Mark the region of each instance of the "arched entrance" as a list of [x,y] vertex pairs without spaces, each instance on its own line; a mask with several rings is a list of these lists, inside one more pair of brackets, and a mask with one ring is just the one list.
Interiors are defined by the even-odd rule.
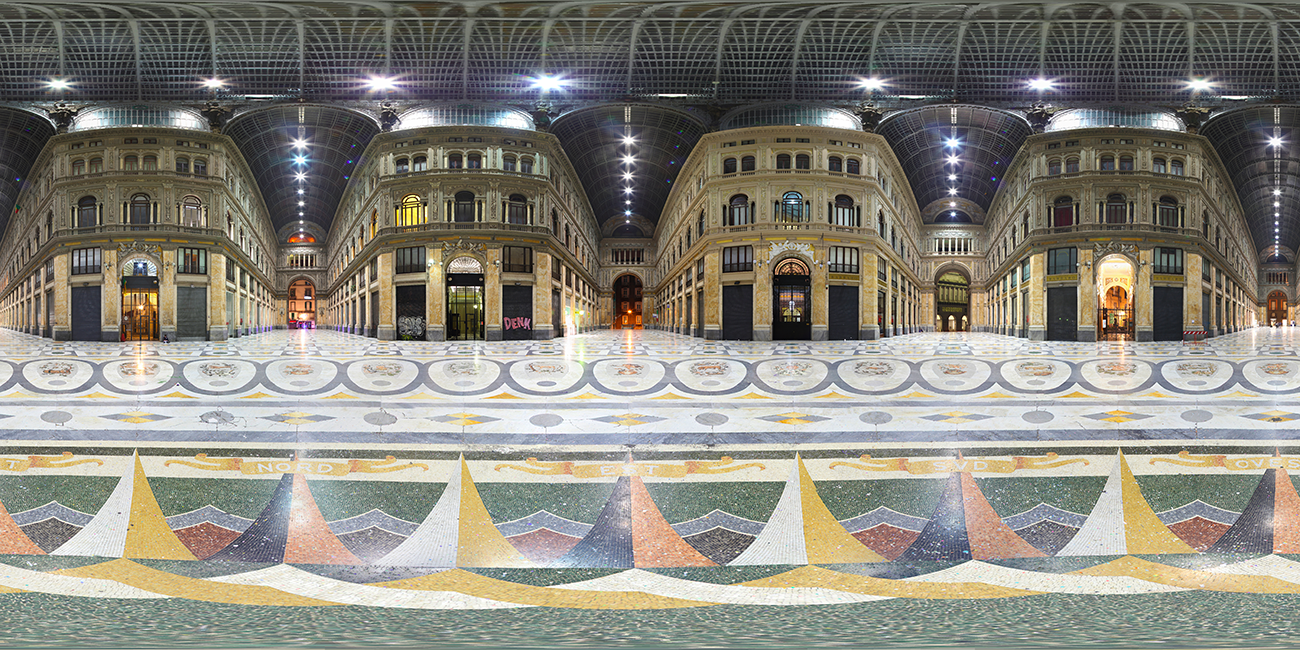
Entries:
[[1268,324],[1271,326],[1278,326],[1286,324],[1289,320],[1288,311],[1288,300],[1285,292],[1279,290],[1269,293],[1267,300],[1267,312]]
[[157,340],[159,336],[158,303],[158,279],[156,262],[146,257],[128,258],[122,265],[121,335],[122,341],[147,340]]
[[773,277],[773,340],[811,340],[811,286],[809,269],[800,259],[788,258],[777,262]]
[[315,307],[316,303],[316,293],[312,282],[305,279],[300,279],[292,282],[289,288],[287,311],[288,329],[314,329],[316,325]]
[[484,336],[484,277],[482,264],[473,257],[463,256],[452,259],[447,266],[447,303],[446,340],[482,340]]
[[941,273],[936,279],[936,298],[935,331],[946,332],[969,331],[969,278],[962,272],[955,270],[949,270]]
[[1097,294],[1099,299],[1098,320],[1099,333],[1102,339],[1133,340],[1135,325],[1134,294],[1134,270],[1132,262],[1121,256],[1110,256],[1097,263]]
[[641,280],[633,274],[624,274],[615,280],[613,286],[614,315],[612,327],[616,329],[642,329],[642,299],[643,285]]

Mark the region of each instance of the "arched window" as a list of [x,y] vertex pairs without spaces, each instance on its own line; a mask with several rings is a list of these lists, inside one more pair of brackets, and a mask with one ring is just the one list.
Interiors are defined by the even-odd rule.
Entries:
[[1167,167],[1165,158],[1153,158],[1152,165],[1152,171],[1155,173],[1160,173],[1162,174],[1167,172]]
[[528,225],[529,221],[527,198],[519,194],[514,194],[509,197],[507,207],[507,223],[522,225]]
[[72,169],[71,173],[75,176],[83,175],[85,172],[85,161],[80,159],[73,161],[72,165]]
[[176,160],[176,173],[189,173],[189,159],[185,157],[177,157]]
[[1105,155],[1100,158],[1099,170],[1104,171],[1113,171],[1116,169],[1114,156],[1110,155]]
[[736,173],[737,169],[737,162],[736,158],[726,158],[723,162],[723,167],[722,174],[729,174]]
[[476,221],[475,201],[475,196],[472,192],[466,191],[455,193],[454,200],[454,222],[472,222]]
[[151,223],[151,207],[150,196],[143,194],[138,194],[132,197],[129,206],[129,223],[133,225],[147,225]]
[[843,172],[843,159],[837,156],[832,156],[828,158],[828,171],[833,172]]
[[1057,159],[1053,159],[1048,162],[1048,175],[1059,175],[1062,170],[1061,160]]
[[427,171],[428,166],[427,164],[427,156],[415,156],[412,160],[412,171],[418,172]]
[[513,155],[507,155],[503,157],[503,171],[516,171],[517,167],[517,158]]
[[403,197],[397,211],[397,227],[403,227],[416,226],[423,223],[422,212],[422,203],[419,195],[411,194]]
[[463,168],[463,159],[460,153],[453,153],[448,155],[448,163],[447,165],[449,169],[459,169]]
[[522,173],[531,174],[533,173],[533,165],[534,167],[533,159],[525,157],[520,159],[519,163],[520,167],[519,171]]
[[369,222],[369,235],[372,240],[377,236],[378,227],[377,216],[377,210],[373,210]]
[[1169,173],[1175,175],[1184,175],[1184,162],[1180,159],[1174,159],[1170,161],[1170,169]]
[[1134,160],[1132,156],[1124,155],[1126,156],[1120,156],[1119,161],[1119,171],[1134,171]]
[[1065,165],[1065,173],[1075,173],[1079,172],[1079,158],[1067,158]]
[[482,168],[482,158],[480,154],[475,153],[467,154],[466,161],[467,161],[466,168],[471,169],[478,169]]
[[754,171],[756,167],[756,161],[755,157],[751,155],[752,156],[745,156],[741,158],[741,172],[750,171]]
[[122,170],[127,171],[137,171],[139,167],[138,157],[134,155],[128,155],[123,158]]
[[795,157],[795,168],[802,170],[810,170],[810,157],[806,154],[797,154]]
[[197,197],[193,196],[186,196],[181,203],[181,225],[187,227],[201,228],[206,226],[204,214],[201,203]]
[[1179,228],[1179,205],[1175,198],[1168,196],[1162,196],[1159,201],[1157,208],[1157,224],[1163,228]]
[[158,160],[156,156],[152,155],[147,155],[142,158],[142,170],[150,171],[154,171],[158,169]]
[[401,174],[409,172],[409,159],[402,157],[404,158],[398,158],[395,162],[395,173]]
[[77,213],[76,226],[79,228],[91,228],[97,226],[97,202],[94,196],[86,196],[79,199],[77,206]]
[[193,174],[200,176],[205,176],[208,174],[207,165],[207,159],[195,159],[193,162]]
[[834,200],[831,224],[839,226],[858,226],[857,217],[857,211],[853,199],[846,195],[837,195]]
[[782,197],[779,209],[778,221],[782,223],[798,223],[806,221],[806,213],[802,195],[797,192],[787,192]]
[[752,224],[752,214],[751,205],[748,196],[743,194],[737,194],[730,198],[728,206],[727,223],[728,226],[737,226]]
[[778,154],[776,158],[776,168],[779,170],[783,169],[787,170],[791,168],[791,156],[788,154]]
[[1106,198],[1104,222],[1108,224],[1120,224],[1127,223],[1128,217],[1128,206],[1126,197],[1122,194],[1111,194]]
[[851,175],[861,175],[861,162],[856,158],[849,158],[846,162],[846,172]]
[[1053,226],[1059,228],[1072,226],[1074,223],[1074,203],[1072,198],[1068,196],[1062,196],[1055,199],[1053,207]]
[[810,275],[808,268],[802,261],[795,258],[788,258],[778,263],[776,270],[774,275],[785,276],[805,276]]

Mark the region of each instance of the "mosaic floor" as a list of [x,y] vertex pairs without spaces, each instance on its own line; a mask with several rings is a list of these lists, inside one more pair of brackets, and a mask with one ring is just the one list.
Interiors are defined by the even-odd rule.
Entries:
[[1231,598],[1300,595],[1300,494],[1288,472],[1300,470],[1294,420],[1300,419],[1300,329],[1257,329],[1194,344],[1032,342],[993,335],[917,334],[873,342],[715,343],[655,332],[600,332],[552,342],[490,343],[383,342],[330,332],[278,332],[221,343],[123,344],[54,343],[10,332],[0,338],[0,607],[17,608],[32,594],[143,607],[163,600],[274,608],[384,608],[388,610],[666,610],[714,608],[850,607],[864,616],[895,601],[1060,603],[1049,598],[1173,598],[1188,591]]

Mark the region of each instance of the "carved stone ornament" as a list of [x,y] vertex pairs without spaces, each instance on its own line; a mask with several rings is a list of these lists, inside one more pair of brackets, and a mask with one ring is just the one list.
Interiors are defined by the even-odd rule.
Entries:
[[463,239],[458,239],[454,242],[443,242],[442,248],[445,254],[457,251],[466,251],[479,254],[485,254],[486,247],[482,243],[474,242],[468,242]]
[[811,260],[813,257],[813,248],[811,244],[807,243],[800,243],[792,242],[788,239],[782,242],[772,242],[769,247],[767,261],[775,260],[780,254],[788,252],[806,255]]
[[1138,255],[1138,249],[1136,244],[1112,240],[1105,242],[1097,242],[1094,246],[1094,259],[1100,259],[1106,256],[1114,254],[1122,254],[1136,259]]
[[400,123],[400,119],[398,115],[398,108],[390,101],[386,101],[381,104],[380,119],[382,132],[390,132]]
[[1026,112],[1026,117],[1035,133],[1043,133],[1050,120],[1051,116],[1057,110],[1047,104],[1042,102],[1035,102]]
[[884,115],[884,111],[871,102],[864,101],[859,103],[854,110],[860,121],[863,131],[869,133],[873,133]]
[[211,133],[220,134],[227,120],[234,111],[229,107],[223,106],[215,101],[206,102],[204,108],[199,112],[207,119]]
[[57,133],[62,134],[67,132],[76,115],[80,111],[80,107],[75,107],[63,102],[58,102],[54,107],[47,109],[47,113],[56,126]]
[[154,244],[148,244],[138,241],[128,243],[120,243],[118,248],[119,258],[123,258],[126,256],[137,253],[156,256],[160,255],[161,251],[161,246]]

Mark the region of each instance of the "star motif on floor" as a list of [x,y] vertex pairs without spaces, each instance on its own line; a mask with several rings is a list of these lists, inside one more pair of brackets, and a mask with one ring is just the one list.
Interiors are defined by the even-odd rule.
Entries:
[[315,415],[303,412],[289,412],[270,416],[265,416],[260,419],[268,420],[274,422],[296,425],[308,424],[335,419],[331,416]]
[[607,416],[592,419],[595,421],[622,426],[633,426],[657,422],[665,420],[667,418],[631,413],[627,413],[619,415]]
[[1111,411],[1099,413],[1089,414],[1083,416],[1091,419],[1116,423],[1121,423],[1145,419],[1152,417],[1151,415],[1140,414],[1117,409]]
[[975,422],[987,419],[991,419],[993,416],[965,412],[963,411],[954,411],[927,416],[922,416],[921,419],[937,422],[941,422],[957,424]]
[[805,414],[797,412],[789,412],[789,413],[760,417],[757,419],[790,425],[794,425],[814,423],[832,419],[828,417]]
[[1243,417],[1261,421],[1272,422],[1286,422],[1300,419],[1300,413],[1288,412],[1277,410],[1273,410],[1264,412],[1244,415]]
[[487,423],[499,420],[499,418],[468,413],[454,413],[446,415],[429,417],[429,419],[436,422],[455,425],[456,426],[467,426]]
[[118,421],[136,424],[160,421],[171,417],[140,411],[131,411],[118,414],[108,415],[101,416],[101,417]]

